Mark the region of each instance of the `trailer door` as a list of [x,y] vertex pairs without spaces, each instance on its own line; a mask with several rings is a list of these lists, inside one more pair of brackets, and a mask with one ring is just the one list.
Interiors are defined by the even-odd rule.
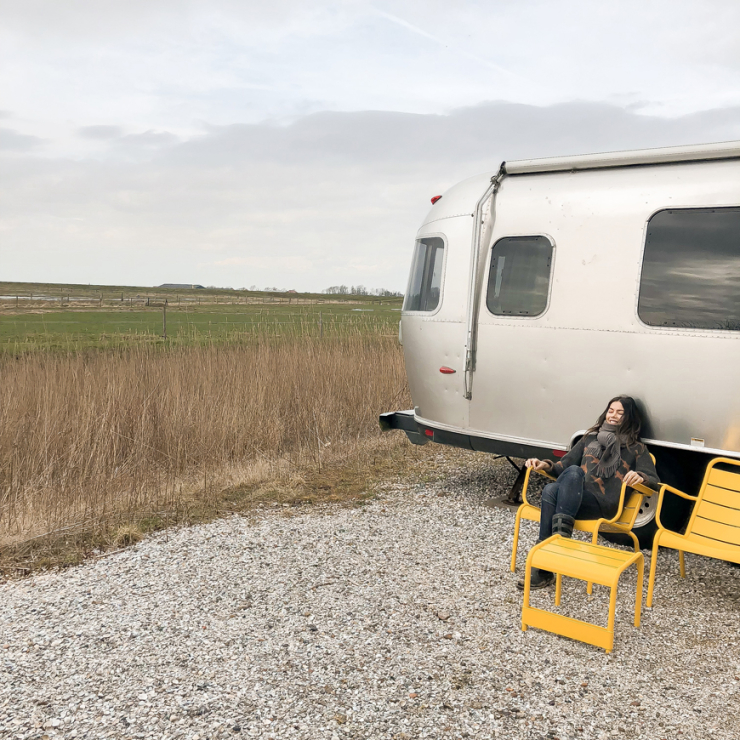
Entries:
[[537,344],[551,337],[552,333],[544,331],[544,318],[549,304],[551,277],[554,258],[554,245],[551,237],[542,234],[500,237],[491,247],[482,283],[478,317],[476,359],[470,408],[470,428],[513,440],[547,439],[550,434],[537,420],[543,370]]

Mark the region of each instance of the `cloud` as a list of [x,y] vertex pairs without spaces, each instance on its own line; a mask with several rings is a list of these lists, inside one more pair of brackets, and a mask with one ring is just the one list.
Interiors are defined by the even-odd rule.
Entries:
[[721,0],[625,0],[619,3],[596,3],[585,0],[497,2],[483,3],[467,0],[452,5],[436,0],[318,0],[309,4],[295,0],[189,0],[70,0],[54,3],[47,0],[0,0],[3,24],[0,60],[3,105],[24,118],[48,126],[32,133],[50,138],[68,122],[123,126],[128,130],[166,130],[180,136],[193,136],[200,120],[221,124],[299,119],[309,111],[351,111],[374,110],[443,114],[487,100],[507,100],[528,105],[548,105],[576,99],[643,105],[643,112],[673,114],[740,104],[740,4]]
[[170,132],[166,132],[150,130],[139,134],[130,134],[119,138],[117,142],[119,146],[131,149],[150,150],[156,150],[167,147],[171,147],[180,141],[180,138]]
[[[502,160],[644,147],[740,139],[740,107],[712,110],[676,118],[641,115],[616,105],[582,102],[540,107],[492,102],[437,115],[382,112],[326,112],[309,115],[283,127],[273,123],[208,127],[198,135],[182,141],[168,133],[151,131],[122,138],[146,153],[138,158],[86,159],[41,158],[30,151],[5,157],[0,188],[3,210],[2,264],[9,279],[148,284],[197,281],[203,284],[285,284],[289,273],[296,288],[318,290],[337,282],[403,290],[415,233],[429,207],[429,197],[478,172],[496,170]],[[107,144],[114,151],[121,140],[112,138]]]
[[20,133],[16,130],[4,128],[0,128],[0,150],[10,152],[25,152],[35,149],[44,143],[44,139],[34,136]]
[[[450,43],[439,37],[434,35],[411,23],[393,14],[379,10],[374,11],[381,17],[406,29],[411,32],[431,41],[435,44],[445,49],[450,48]],[[495,64],[484,58],[472,54],[464,48],[458,48],[453,45],[454,52],[490,69],[520,79],[519,75],[499,65]]]
[[211,264],[219,267],[228,266],[226,267],[234,266],[238,266],[261,267],[268,266],[268,261],[263,258],[255,257],[231,257],[229,258],[215,261]]
[[672,118],[637,115],[628,109],[600,103],[580,102],[541,107],[498,102],[455,110],[450,115],[425,115],[377,111],[339,113],[327,112],[311,114],[286,127],[273,124],[237,125],[210,128],[207,136],[192,139],[178,150],[177,157],[194,163],[227,159],[231,162],[288,162],[296,164],[399,163],[444,162],[448,164],[493,161],[498,155],[510,159],[620,148],[633,148],[740,138],[740,106]]
[[78,131],[78,135],[84,138],[96,140],[109,140],[119,138],[124,135],[124,130],[122,126],[106,125],[92,125],[81,127]]
[[94,142],[99,145],[93,150],[98,159],[148,160],[151,156],[159,151],[175,145],[181,141],[180,137],[170,132],[150,130],[138,133],[132,133],[126,134],[124,126],[108,125],[92,125],[79,128],[76,133],[78,137],[86,141]]
[[[68,0],[64,3],[50,3],[46,0],[1,0],[0,5],[5,27],[37,39],[41,36],[45,41],[52,36],[72,45],[90,38],[102,39],[106,42],[154,27],[165,26],[178,31],[190,21],[208,19],[213,25],[221,22],[233,24],[245,22],[258,27],[290,28],[294,22],[298,27],[308,19],[340,14],[342,9],[336,2],[318,2],[309,6],[299,0],[272,0],[268,3],[251,0],[194,0],[185,4],[178,0],[127,0],[126,4],[117,0]],[[367,3],[344,0],[341,4],[346,9],[361,8]]]

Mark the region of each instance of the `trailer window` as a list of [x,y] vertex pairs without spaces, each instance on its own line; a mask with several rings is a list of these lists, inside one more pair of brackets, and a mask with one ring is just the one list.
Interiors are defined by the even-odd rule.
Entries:
[[545,236],[527,236],[525,237],[506,237],[497,241],[492,250],[491,264],[488,282],[486,304],[490,312],[496,315],[519,316],[538,316],[546,310],[549,288],[553,246]]
[[439,237],[430,237],[421,239],[416,242],[408,288],[403,307],[403,311],[434,311],[439,304],[441,287],[444,249],[444,240]]
[[722,208],[671,209],[658,212],[648,222],[638,305],[638,316],[648,325],[702,329],[740,331],[740,207]]

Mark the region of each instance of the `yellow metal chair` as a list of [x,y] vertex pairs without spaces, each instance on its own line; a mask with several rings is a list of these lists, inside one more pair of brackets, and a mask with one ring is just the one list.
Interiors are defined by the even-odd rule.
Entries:
[[[637,569],[634,627],[639,627],[643,588],[644,558],[641,552],[630,553],[624,551],[554,535],[535,545],[528,554],[525,569],[525,580],[522,613],[522,631],[535,627],[603,648],[608,653],[613,649],[617,590],[618,581],[622,573],[634,563]],[[530,606],[529,601],[532,568],[540,568],[556,573],[555,605],[560,606],[562,577],[566,576],[600,584],[610,588],[609,614],[606,628]]]
[[[657,493],[646,486],[639,484],[629,487],[623,484],[620,496],[619,507],[615,516],[610,519],[602,518],[591,520],[576,520],[574,526],[575,530],[592,533],[592,543],[597,545],[599,532],[604,531],[629,535],[633,542],[635,552],[640,551],[639,542],[632,530],[644,497]],[[515,572],[521,519],[526,519],[540,523],[540,508],[528,503],[527,494],[528,486],[531,469],[527,468],[523,485],[523,502],[517,511],[515,522],[511,561],[511,571]],[[589,581],[587,588],[588,594],[592,593],[592,585]],[[539,472],[551,480],[556,479],[547,473]],[[631,492],[627,494],[628,487]],[[654,463],[655,458],[651,455]]]
[[[665,484],[661,485],[656,515],[658,530],[654,538],[646,606],[652,606],[653,594],[659,547],[679,550],[680,577],[685,577],[684,553],[688,552],[740,564],[740,461],[727,458],[715,458],[708,465],[698,496],[692,496]],[[660,522],[660,512],[666,490],[696,503],[683,535],[667,529]],[[718,464],[738,467],[738,472],[716,469]]]

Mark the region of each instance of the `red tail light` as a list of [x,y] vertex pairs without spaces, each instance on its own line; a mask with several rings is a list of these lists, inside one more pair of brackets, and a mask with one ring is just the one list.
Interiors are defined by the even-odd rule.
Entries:
[[431,198],[431,203],[434,204],[440,199],[442,198],[442,195],[436,195]]
[[440,366],[439,372],[443,374],[453,374],[457,371],[453,369],[446,366],[442,366],[441,368]]
[[553,455],[557,458],[561,458],[565,456],[566,455],[566,451],[558,450],[553,450]]
[[426,429],[425,432],[424,432],[427,437],[433,437],[434,432],[430,429]]

